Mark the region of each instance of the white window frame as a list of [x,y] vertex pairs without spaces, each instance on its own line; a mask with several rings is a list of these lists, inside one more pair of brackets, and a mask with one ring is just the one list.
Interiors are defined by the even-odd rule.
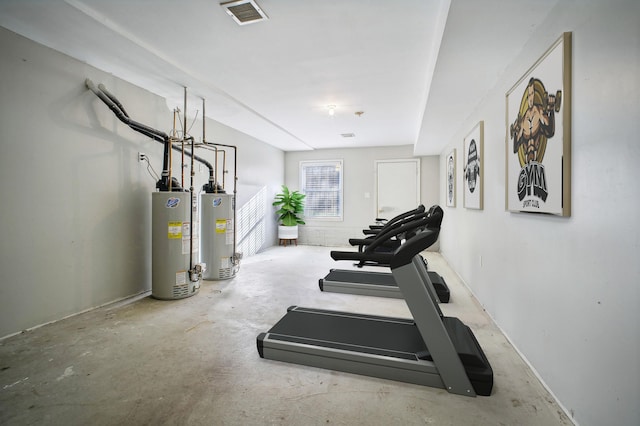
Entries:
[[332,221],[343,221],[344,213],[344,198],[343,193],[344,183],[343,185],[344,177],[343,159],[339,159],[337,160],[324,160],[300,161],[299,170],[299,176],[301,192],[307,194],[304,169],[307,167],[322,166],[332,165],[339,169],[339,211],[337,216],[307,216],[307,204],[305,204],[305,220]]

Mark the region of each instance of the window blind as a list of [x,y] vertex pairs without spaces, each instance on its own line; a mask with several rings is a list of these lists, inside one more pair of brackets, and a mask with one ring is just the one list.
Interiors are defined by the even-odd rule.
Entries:
[[342,218],[342,160],[336,160],[334,161],[310,162],[301,162],[301,184],[302,192],[306,194],[305,203],[305,217],[312,218]]

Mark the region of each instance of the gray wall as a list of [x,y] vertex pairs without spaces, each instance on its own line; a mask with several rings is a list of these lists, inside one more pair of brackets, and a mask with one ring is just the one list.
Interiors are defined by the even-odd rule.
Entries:
[[[562,1],[558,4],[546,21],[537,27],[526,45],[498,80],[499,86],[487,89],[487,96],[470,118],[461,117],[461,125],[456,136],[442,153],[440,164],[444,172],[446,154],[454,147],[461,152],[464,135],[480,120],[485,121],[485,209],[478,211],[462,209],[462,159],[458,154],[458,207],[447,209],[440,238],[442,253],[471,289],[488,312],[576,421],[582,425],[640,425],[640,303],[638,251],[640,247],[638,172],[640,149],[636,127],[640,112],[640,3],[636,1],[591,2]],[[505,94],[518,79],[564,31],[573,31],[572,216],[567,218],[505,212]],[[445,172],[441,176],[441,205],[445,205]],[[500,376],[495,383],[500,392]]]
[[[119,79],[0,28],[0,147],[0,196],[1,202],[0,240],[0,337],[151,289],[151,196],[155,183],[137,157],[137,151],[147,152],[156,171],[161,171],[162,146],[125,126],[84,86],[85,77],[102,83],[122,101],[130,115],[138,121],[165,131],[171,130],[172,114],[163,99]],[[254,203],[246,233],[259,233],[252,248],[274,244],[276,237],[276,228],[268,201],[284,180],[284,152],[209,120],[206,135],[215,141],[239,146],[238,208]],[[207,179],[206,169],[198,173],[198,186]]]
[[[382,160],[414,158],[412,145],[389,147],[351,148],[293,152],[287,152],[285,156],[286,169],[285,174],[286,184],[292,189],[300,189],[299,172],[300,161],[317,160],[343,160],[343,186],[344,200],[343,221],[325,220],[305,220],[307,224],[299,227],[299,238],[301,243],[313,245],[341,246],[348,245],[348,239],[362,235],[362,229],[374,221],[376,216],[375,199],[375,160]],[[421,201],[426,207],[439,202],[439,159],[436,155],[428,157],[421,157]],[[365,198],[365,193],[369,193],[371,198]],[[431,249],[438,249],[436,245]]]

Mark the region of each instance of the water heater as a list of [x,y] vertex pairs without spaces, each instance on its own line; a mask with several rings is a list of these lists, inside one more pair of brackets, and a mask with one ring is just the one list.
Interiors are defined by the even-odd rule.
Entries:
[[207,280],[215,280],[228,279],[234,277],[238,269],[235,257],[234,207],[235,199],[233,195],[224,193],[202,193],[200,202],[201,210],[201,261],[206,263],[206,269],[203,273],[203,278]]
[[197,221],[197,198],[192,198],[190,192],[169,192],[163,191],[152,193],[152,297],[160,299],[179,299],[191,296],[197,293],[200,287],[200,279],[194,280],[190,273],[191,260],[196,258],[198,249],[198,224],[191,224],[191,218]]

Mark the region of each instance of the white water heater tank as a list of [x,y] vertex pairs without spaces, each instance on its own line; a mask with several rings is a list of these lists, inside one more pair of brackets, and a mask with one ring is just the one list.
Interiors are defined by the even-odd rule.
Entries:
[[[192,205],[191,192],[153,192],[152,197],[152,297],[160,299],[179,299],[191,296],[198,292],[200,285],[200,281],[193,282],[190,276],[190,251],[193,246],[193,259],[197,260],[199,242],[198,237],[198,224],[191,224],[191,218],[198,220],[197,197]],[[190,214],[193,208],[193,216]],[[191,240],[193,232],[193,243]]]
[[233,278],[237,271],[236,262],[234,258],[234,240],[235,236],[234,229],[234,207],[235,199],[233,195],[224,193],[202,193],[201,198],[201,261],[206,263],[206,269],[203,273],[203,278],[207,280],[219,280]]

